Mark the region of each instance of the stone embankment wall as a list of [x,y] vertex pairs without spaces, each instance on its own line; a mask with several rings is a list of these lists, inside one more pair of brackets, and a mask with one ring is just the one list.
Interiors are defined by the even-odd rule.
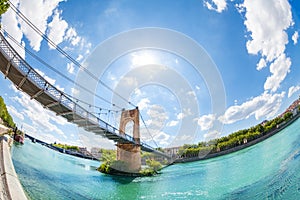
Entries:
[[239,146],[215,153],[207,154],[206,156],[202,157],[191,157],[179,158],[174,161],[174,163],[178,163],[191,162],[195,161],[204,160],[220,156],[232,153],[238,151],[256,144],[274,135],[288,126],[298,119],[300,117],[300,113],[297,114],[297,115],[292,118],[292,119],[273,130],[268,133],[267,134],[256,139],[247,143],[239,145]]
[[1,175],[0,184],[0,199],[3,200],[26,200],[27,198],[25,194],[21,184],[20,183],[17,175],[14,168],[11,158],[9,143],[10,143],[12,139],[8,136],[0,136],[0,171]]

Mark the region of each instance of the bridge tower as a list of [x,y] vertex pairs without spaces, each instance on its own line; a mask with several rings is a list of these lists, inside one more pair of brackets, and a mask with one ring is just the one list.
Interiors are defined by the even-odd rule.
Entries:
[[134,125],[133,126],[133,138],[136,143],[137,144],[126,143],[117,142],[117,160],[123,161],[127,163],[128,167],[128,172],[133,172],[135,173],[140,171],[141,167],[141,149],[140,145],[135,145],[140,143],[140,134],[139,115],[139,111],[137,107],[136,109],[130,110],[123,110],[121,116],[120,122],[119,131],[121,135],[125,135],[125,129],[128,122],[133,121]]

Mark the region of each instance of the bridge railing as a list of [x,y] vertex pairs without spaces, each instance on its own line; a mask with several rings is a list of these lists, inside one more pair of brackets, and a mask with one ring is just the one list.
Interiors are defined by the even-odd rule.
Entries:
[[[77,116],[85,119],[90,122],[93,122],[98,124],[100,128],[107,130],[112,133],[127,140],[133,142],[131,143],[136,143],[133,137],[127,134],[122,135],[117,128],[112,126],[98,117],[89,112],[84,108],[78,104],[73,100],[55,87],[51,84],[35,70],[21,57],[7,41],[0,32],[0,49],[2,53],[6,58],[22,75],[28,79],[33,83],[45,93],[65,107],[73,112]],[[148,145],[147,146],[150,149],[154,149]],[[142,144],[146,146],[145,143]]]

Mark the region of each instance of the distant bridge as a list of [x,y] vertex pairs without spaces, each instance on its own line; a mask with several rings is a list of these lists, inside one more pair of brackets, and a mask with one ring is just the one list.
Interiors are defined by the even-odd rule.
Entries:
[[6,78],[10,79],[18,89],[28,94],[31,98],[36,100],[46,108],[65,118],[68,122],[72,122],[85,130],[96,134],[114,141],[115,143],[130,144],[140,146],[142,151],[150,152],[170,159],[169,155],[155,149],[145,143],[136,140],[128,134],[122,133],[117,129],[88,111],[55,87],[46,80],[39,74],[14,50],[1,33],[0,34],[0,70]]

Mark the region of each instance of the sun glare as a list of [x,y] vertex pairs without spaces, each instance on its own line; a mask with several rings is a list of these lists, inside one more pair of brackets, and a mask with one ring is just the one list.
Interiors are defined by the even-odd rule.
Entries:
[[151,64],[158,64],[158,58],[151,53],[149,52],[134,52],[136,53],[132,53],[131,58],[131,62],[133,67],[135,67]]

